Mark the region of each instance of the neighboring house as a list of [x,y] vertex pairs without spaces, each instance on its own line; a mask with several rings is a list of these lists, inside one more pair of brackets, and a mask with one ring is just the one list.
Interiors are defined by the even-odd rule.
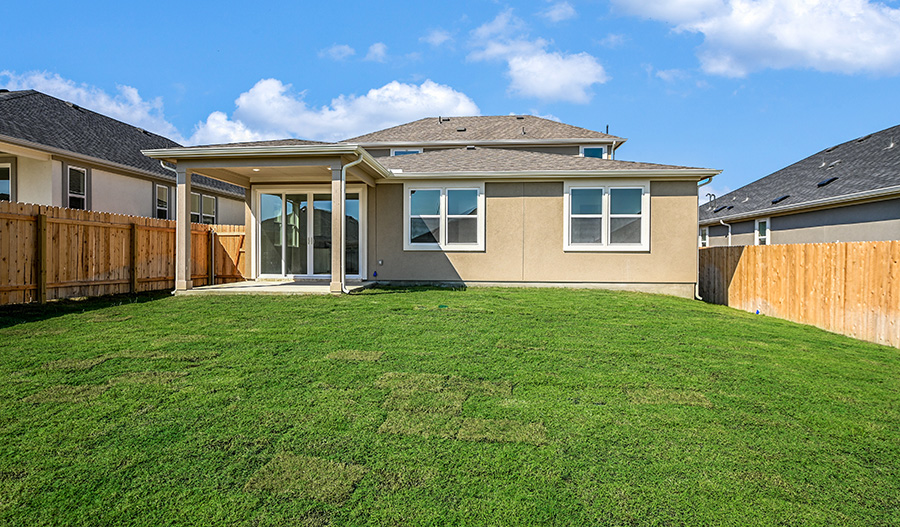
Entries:
[[[167,219],[174,219],[174,170],[163,168],[160,163],[141,154],[142,149],[180,147],[177,143],[163,137],[36,91],[0,91],[0,199],[36,204]],[[244,220],[244,189],[197,175],[191,202],[192,222],[242,224]]]
[[[246,206],[249,279],[329,279],[331,292],[343,291],[345,279],[394,283],[440,283],[585,286],[650,291],[693,297],[697,281],[698,255],[696,240],[698,182],[720,173],[716,170],[613,160],[624,139],[531,116],[509,116],[429,118],[336,143],[290,140],[147,150],[145,155],[177,165],[179,195],[191,191],[191,174],[201,174],[249,189]],[[190,289],[190,234],[183,226],[188,210],[178,209],[176,290]]]
[[754,245],[895,240],[900,239],[900,125],[831,147],[701,206],[700,211],[700,246]]

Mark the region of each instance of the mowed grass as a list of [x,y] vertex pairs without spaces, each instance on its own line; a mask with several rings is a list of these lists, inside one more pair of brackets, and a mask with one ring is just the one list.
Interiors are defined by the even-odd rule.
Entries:
[[31,525],[900,525],[900,350],[861,342],[808,327],[683,299],[621,292],[526,289],[376,290],[344,297],[122,297],[0,310],[0,525]]

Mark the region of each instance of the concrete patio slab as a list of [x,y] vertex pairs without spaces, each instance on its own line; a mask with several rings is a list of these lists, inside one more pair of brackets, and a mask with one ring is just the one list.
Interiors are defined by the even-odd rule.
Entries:
[[[239,295],[243,294],[264,295],[299,295],[330,294],[329,280],[274,281],[261,280],[259,281],[248,281],[197,287],[186,290],[178,290],[173,293],[177,296],[208,295]],[[345,285],[350,292],[357,291],[372,286],[375,282],[349,282]]]

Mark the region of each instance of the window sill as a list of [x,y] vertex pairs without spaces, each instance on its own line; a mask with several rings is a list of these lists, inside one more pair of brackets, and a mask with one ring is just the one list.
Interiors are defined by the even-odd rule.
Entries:
[[624,245],[620,246],[564,246],[564,252],[606,252],[629,253],[649,253],[651,249],[647,246],[629,246]]
[[411,245],[407,245],[403,248],[405,252],[443,252],[447,253],[458,252],[484,252],[484,247],[479,245],[473,245],[469,246],[463,245],[452,245],[443,247],[436,245],[432,246],[422,245],[424,246]]

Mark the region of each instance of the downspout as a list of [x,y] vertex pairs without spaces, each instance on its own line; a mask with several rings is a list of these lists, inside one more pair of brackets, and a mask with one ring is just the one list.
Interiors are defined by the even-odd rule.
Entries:
[[720,224],[727,227],[728,229],[728,247],[732,246],[732,235],[731,226],[730,224],[726,224],[723,220],[720,220]]
[[341,173],[341,202],[342,206],[341,229],[341,252],[340,265],[341,287],[344,294],[350,293],[345,284],[346,276],[346,261],[346,195],[346,179],[347,169],[359,164],[363,161],[362,153],[359,153],[357,159],[348,164],[343,165]]
[[[697,282],[695,282],[695,288],[694,295],[696,300],[702,301],[703,299],[700,294],[699,287],[700,260],[699,255],[699,250],[698,248],[697,267]],[[699,188],[708,184],[712,182],[713,176],[710,176],[704,180],[698,181],[698,188]],[[698,230],[701,228],[698,223]]]

